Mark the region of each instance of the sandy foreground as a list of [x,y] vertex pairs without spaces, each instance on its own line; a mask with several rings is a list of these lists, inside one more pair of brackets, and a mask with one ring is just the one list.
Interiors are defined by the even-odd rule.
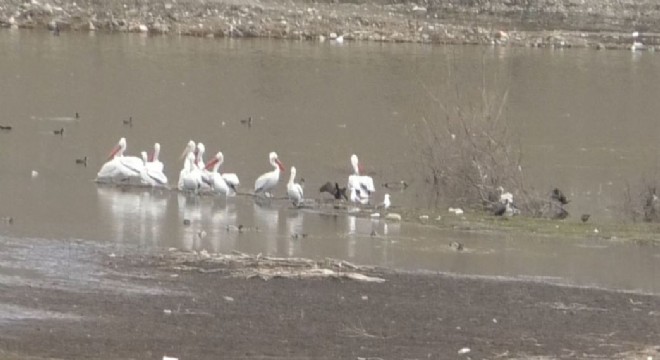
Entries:
[[[156,254],[122,254],[96,244],[65,245],[77,264],[65,263],[44,277],[14,274],[18,279],[2,279],[0,297],[0,359],[161,359],[166,356],[182,359],[470,359],[554,358],[643,359],[660,358],[660,299],[655,296],[501,279],[454,276],[430,273],[406,273],[360,266],[336,260],[274,259],[259,255],[188,253],[171,250]],[[33,244],[29,248],[38,254],[39,247],[55,245]],[[3,266],[1,273],[6,274],[12,269]]]

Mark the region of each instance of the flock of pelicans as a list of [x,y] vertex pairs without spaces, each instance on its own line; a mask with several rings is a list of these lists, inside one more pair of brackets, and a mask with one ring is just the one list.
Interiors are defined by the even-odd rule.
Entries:
[[[124,155],[127,145],[126,139],[122,137],[110,153],[106,162],[98,172],[96,181],[101,183],[124,184],[135,184],[145,186],[168,187],[168,180],[163,171],[165,165],[159,160],[160,144],[155,142],[153,153],[149,156],[146,151],[141,152],[141,157]],[[178,178],[177,188],[182,191],[190,191],[195,192],[206,191],[227,196],[235,196],[240,182],[238,176],[234,173],[222,173],[220,168],[224,160],[223,152],[218,152],[209,162],[204,162],[203,158],[205,151],[204,145],[190,140],[181,157],[184,161]],[[360,175],[360,168],[357,155],[353,154],[351,158],[353,173],[348,177],[347,188],[340,188],[338,184],[327,183],[320,189],[334,195],[336,199],[344,198],[360,204],[369,204],[371,195],[375,190],[373,179],[369,176]],[[271,192],[279,182],[280,174],[286,170],[275,152],[270,152],[269,161],[274,170],[262,174],[256,180],[254,186],[254,194],[259,196],[271,197]],[[287,185],[287,195],[294,205],[298,206],[303,203],[303,186],[295,181],[296,169],[293,165],[290,170],[290,176]],[[383,204],[386,208],[390,206],[389,194],[385,194]]]

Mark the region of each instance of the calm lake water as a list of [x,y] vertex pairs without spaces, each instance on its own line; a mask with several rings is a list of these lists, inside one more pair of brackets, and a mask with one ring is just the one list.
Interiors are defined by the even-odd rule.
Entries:
[[[241,251],[285,256],[334,257],[367,264],[485,276],[501,276],[659,293],[660,249],[600,240],[568,241],[442,231],[433,228],[292,209],[287,201],[274,201],[268,206],[257,206],[251,197],[198,198],[163,190],[145,191],[100,187],[92,181],[111,147],[122,137],[127,137],[129,155],[151,149],[157,140],[162,146],[161,157],[171,184],[175,182],[182,165],[179,156],[190,138],[206,144],[207,157],[221,149],[225,157],[224,171],[239,173],[244,191],[250,191],[257,175],[269,170],[268,151],[277,151],[287,168],[293,164],[306,182],[306,196],[320,198],[317,188],[328,180],[344,184],[350,171],[349,156],[354,152],[379,183],[404,179],[414,185],[408,191],[391,193],[394,205],[426,207],[414,170],[415,153],[411,151],[410,126],[419,119],[438,115],[437,107],[429,99],[429,91],[447,92],[449,71],[469,96],[482,84],[483,68],[494,90],[509,89],[506,113],[520,135],[528,183],[543,192],[557,186],[572,198],[569,208],[574,222],[581,213],[591,213],[594,225],[613,220],[626,183],[634,184],[657,173],[659,163],[660,58],[657,54],[607,51],[358,43],[343,44],[257,40],[241,41],[131,35],[66,33],[57,38],[45,32],[2,30],[0,34],[0,125],[12,125],[13,131],[0,133],[0,217],[13,216],[14,225],[0,224],[0,239],[54,238],[137,245],[146,249],[166,247],[215,251]],[[452,240],[462,241],[470,251],[455,253],[446,246]],[[277,194],[283,195],[288,174],[284,174]],[[87,167],[75,164],[75,158],[88,157]],[[250,116],[254,119],[250,129],[239,121]],[[380,201],[385,189],[379,188],[375,198]],[[248,229],[240,233],[234,230],[240,224]],[[122,122],[132,116],[132,128]],[[52,133],[64,127],[63,137]]]

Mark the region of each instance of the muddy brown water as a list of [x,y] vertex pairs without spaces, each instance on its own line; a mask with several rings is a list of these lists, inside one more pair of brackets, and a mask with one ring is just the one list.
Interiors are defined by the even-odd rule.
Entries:
[[[47,32],[0,31],[0,110],[0,124],[13,126],[12,131],[0,133],[0,217],[14,217],[14,224],[0,223],[1,240],[13,243],[47,238],[130,245],[145,250],[170,247],[225,252],[236,249],[244,252],[318,258],[331,257],[410,270],[428,270],[480,276],[500,276],[659,294],[660,249],[602,240],[567,241],[507,234],[491,235],[446,231],[420,226],[291,209],[287,201],[274,201],[268,206],[257,206],[251,197],[197,198],[162,190],[146,191],[99,187],[92,181],[110,149],[121,136],[128,138],[128,154],[151,149],[155,140],[162,144],[161,156],[171,183],[175,182],[182,164],[178,157],[189,138],[206,143],[207,158],[221,149],[225,156],[225,171],[238,173],[244,191],[249,191],[257,175],[269,170],[268,151],[277,151],[287,167],[294,165],[306,182],[306,195],[318,198],[317,188],[327,180],[346,183],[350,153],[356,153],[378,183],[403,179],[414,185],[404,192],[391,192],[395,206],[427,206],[416,181],[408,131],[411,123],[436,111],[424,87],[442,87],[448,67],[459,74],[467,90],[481,85],[480,64],[499,77],[510,91],[507,113],[519,130],[528,179],[538,189],[562,188],[573,200],[569,209],[574,217],[587,211],[595,221],[612,221],[624,184],[655,173],[658,166],[660,63],[657,54],[489,47],[456,47],[353,43],[344,44],[274,41],[241,41],[111,34],[67,34],[55,38]],[[446,245],[453,240],[464,243],[467,250],[457,254]],[[76,164],[74,159],[88,156],[87,167]],[[254,122],[249,128],[239,121],[251,116]],[[283,196],[286,173],[277,192]],[[385,189],[379,188],[375,199],[381,200]],[[64,127],[63,137],[52,133]],[[122,122],[132,116],[132,127]],[[242,233],[234,228],[244,224]]]

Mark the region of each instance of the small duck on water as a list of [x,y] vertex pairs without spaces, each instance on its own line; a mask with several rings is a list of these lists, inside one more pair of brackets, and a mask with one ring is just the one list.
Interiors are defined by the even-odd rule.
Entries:
[[75,163],[78,164],[82,165],[86,167],[87,165],[87,156],[82,157],[84,158],[79,158],[75,160]]

